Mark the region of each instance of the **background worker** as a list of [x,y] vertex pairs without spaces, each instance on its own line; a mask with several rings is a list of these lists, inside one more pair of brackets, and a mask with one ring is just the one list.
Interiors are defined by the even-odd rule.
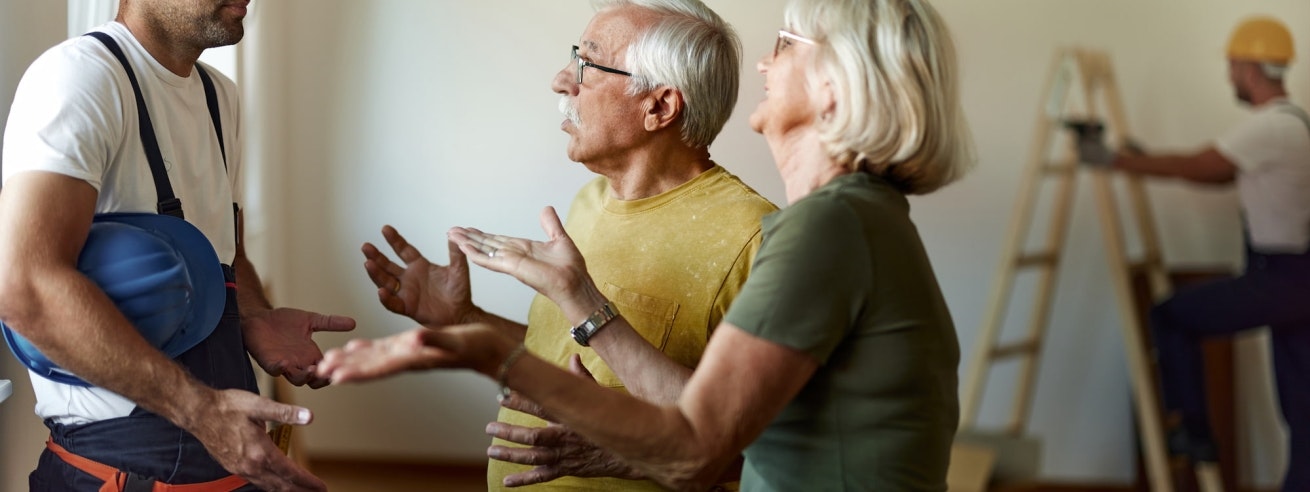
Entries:
[[1227,336],[1242,331],[1269,325],[1278,398],[1290,432],[1289,464],[1282,490],[1310,491],[1310,119],[1304,110],[1288,101],[1284,77],[1294,54],[1291,32],[1280,21],[1266,17],[1254,17],[1241,22],[1232,33],[1227,48],[1229,77],[1237,99],[1251,107],[1253,113],[1207,147],[1195,153],[1175,155],[1111,154],[1098,142],[1084,142],[1080,151],[1085,162],[1106,164],[1120,170],[1154,176],[1173,177],[1206,184],[1236,184],[1245,225],[1246,267],[1242,277],[1181,289],[1151,311],[1151,322],[1162,381],[1163,403],[1170,420],[1169,447],[1171,454],[1187,456],[1195,462],[1216,462],[1217,454],[1208,421],[1200,341],[1207,336]]

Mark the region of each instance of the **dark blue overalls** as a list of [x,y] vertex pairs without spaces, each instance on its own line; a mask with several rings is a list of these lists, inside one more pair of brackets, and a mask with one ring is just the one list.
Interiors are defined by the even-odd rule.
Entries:
[[[201,484],[230,477],[231,473],[218,464],[195,437],[161,417],[138,407],[129,416],[76,425],[59,424],[47,419],[45,423],[51,432],[50,442],[71,454],[124,472],[122,483],[109,483],[82,470],[62,458],[50,446],[41,454],[37,469],[28,476],[31,491],[150,491],[157,484]],[[174,359],[198,380],[216,389],[239,389],[258,393],[253,370],[246,351],[241,330],[234,270],[225,264],[223,270],[227,286],[224,312],[216,328],[209,337]],[[159,197],[158,212],[182,218],[181,203],[173,194],[139,85],[132,69],[117,43],[104,33],[94,32],[88,34],[103,42],[124,67],[135,92],[141,136]],[[195,68],[204,85],[210,114],[226,166],[226,159],[217,99],[212,80],[198,63]],[[180,487],[189,491],[233,490],[232,486],[220,487],[212,486]],[[234,490],[253,491],[259,489],[247,484]]]
[[[1252,250],[1248,241],[1246,252],[1246,270],[1241,277],[1181,289],[1151,311],[1151,324],[1160,371],[1163,404],[1166,411],[1182,417],[1181,427],[1170,432],[1169,441],[1171,454],[1190,456],[1195,461],[1218,461],[1207,414],[1201,342],[1204,337],[1225,336],[1264,326],[1269,326],[1274,372],[1281,411],[1289,429],[1288,467],[1282,491],[1310,491],[1310,252],[1299,254],[1265,254]],[[1310,119],[1299,113],[1302,118],[1310,131]]]
[[[214,460],[195,437],[153,413],[137,408],[129,416],[78,425],[63,425],[47,420],[52,442],[79,456],[137,475],[133,483],[142,482],[147,491],[155,480],[176,484],[202,483],[220,479],[231,474]],[[257,393],[253,369],[248,358],[241,333],[236,291],[232,269],[224,265],[224,273],[229,283],[225,309],[219,325],[207,339],[175,359],[199,380],[216,389],[243,389]],[[29,477],[29,486],[33,492],[56,491],[99,491],[105,481],[75,468],[47,449],[41,455],[37,468]],[[247,491],[259,490],[250,485],[236,490]]]

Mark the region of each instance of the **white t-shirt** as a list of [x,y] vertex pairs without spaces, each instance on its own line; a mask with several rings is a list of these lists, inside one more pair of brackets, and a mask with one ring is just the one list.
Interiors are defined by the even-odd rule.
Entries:
[[1288,101],[1280,98],[1266,103],[1255,109],[1253,114],[1216,141],[1215,149],[1239,168],[1236,180],[1252,249],[1262,253],[1304,253],[1310,250],[1310,129],[1293,111]]
[[[16,91],[5,132],[3,155],[3,180],[28,171],[48,171],[84,180],[98,191],[95,212],[156,212],[158,197],[140,138],[137,109],[132,86],[121,64],[100,41],[88,36],[77,36],[46,51],[26,71]],[[122,24],[112,22],[96,29],[110,35],[119,45],[132,66],[141,87],[174,193],[181,200],[186,219],[204,232],[225,264],[234,260],[236,243],[233,210],[242,159],[238,93],[234,83],[215,69],[204,66],[216,86],[227,159],[226,169],[206,102],[202,81],[194,69],[188,77],[178,77],[155,60]],[[135,406],[131,401],[101,388],[83,388],[60,384],[32,374],[37,399],[36,414],[63,423],[78,423],[127,416]]]

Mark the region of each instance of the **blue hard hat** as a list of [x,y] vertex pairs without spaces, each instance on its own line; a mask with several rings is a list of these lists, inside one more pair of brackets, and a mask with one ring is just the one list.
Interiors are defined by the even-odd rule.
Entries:
[[[211,243],[201,231],[185,220],[171,216],[146,213],[97,214],[78,259],[78,269],[101,288],[146,340],[171,358],[179,356],[208,337],[216,327],[222,315],[226,301],[226,288],[221,263]],[[84,387],[91,385],[54,364],[22,336],[0,323],[5,340],[18,359],[36,374],[61,383]]]

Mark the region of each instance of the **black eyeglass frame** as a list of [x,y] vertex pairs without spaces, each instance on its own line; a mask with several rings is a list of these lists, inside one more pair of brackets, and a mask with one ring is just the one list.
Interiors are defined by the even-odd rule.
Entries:
[[576,61],[577,67],[577,76],[576,83],[580,86],[583,82],[584,67],[591,67],[609,73],[631,77],[633,74],[629,72],[610,67],[599,65],[583,59],[578,54],[579,46],[573,44],[571,52],[571,59]]

